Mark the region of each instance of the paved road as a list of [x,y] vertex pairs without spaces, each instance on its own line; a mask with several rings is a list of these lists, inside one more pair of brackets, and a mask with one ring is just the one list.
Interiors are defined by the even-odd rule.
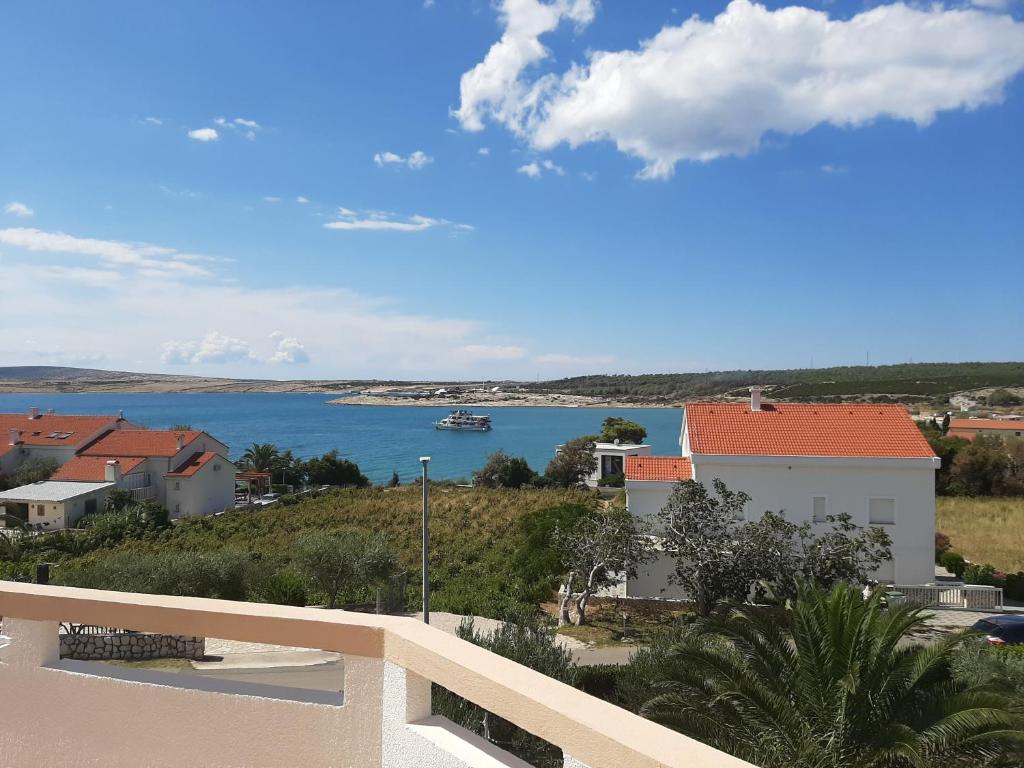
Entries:
[[339,692],[343,689],[344,669],[342,661],[333,661],[313,666],[257,668],[253,669],[181,669],[181,675],[195,675],[238,682],[266,684],[287,687],[321,691]]

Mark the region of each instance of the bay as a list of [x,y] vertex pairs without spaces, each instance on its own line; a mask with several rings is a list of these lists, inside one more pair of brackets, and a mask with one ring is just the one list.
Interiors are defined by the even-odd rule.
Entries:
[[431,455],[430,475],[437,479],[469,478],[495,450],[526,458],[533,469],[542,473],[558,444],[579,435],[597,433],[604,418],[615,414],[644,424],[655,455],[679,455],[680,409],[648,408],[582,408],[528,407],[476,408],[475,413],[491,413],[494,429],[487,433],[439,431],[432,424],[450,413],[451,406],[349,406],[327,405],[330,395],[289,393],[40,393],[32,394],[0,394],[0,412],[27,412],[32,406],[68,414],[117,414],[121,409],[128,420],[159,430],[183,423],[206,431],[229,445],[234,460],[253,442],[269,442],[304,459],[332,450],[357,463],[374,484],[388,482],[394,469],[405,483],[419,475],[419,456]]

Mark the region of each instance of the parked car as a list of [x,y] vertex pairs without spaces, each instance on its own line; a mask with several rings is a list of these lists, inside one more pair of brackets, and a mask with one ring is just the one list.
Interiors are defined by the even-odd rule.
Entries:
[[991,616],[978,620],[971,629],[984,633],[989,644],[995,646],[1015,645],[1024,644],[1024,614],[1006,614],[1008,615]]

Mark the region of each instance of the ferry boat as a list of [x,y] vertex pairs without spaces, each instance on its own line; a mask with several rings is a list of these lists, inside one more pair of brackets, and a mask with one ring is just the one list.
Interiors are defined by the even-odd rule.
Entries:
[[492,428],[490,415],[473,415],[472,412],[464,410],[454,410],[450,415],[439,421],[434,423],[435,428],[441,430],[482,431],[488,431]]

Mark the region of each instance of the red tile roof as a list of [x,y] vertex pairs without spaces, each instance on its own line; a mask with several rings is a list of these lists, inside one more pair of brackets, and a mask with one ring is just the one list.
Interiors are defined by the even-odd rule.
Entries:
[[1024,431],[1024,420],[979,419],[952,419],[949,426],[951,431],[956,430],[968,430],[972,431],[980,429],[989,430],[997,430]]
[[674,482],[691,479],[693,475],[691,459],[683,457],[626,456],[625,478],[629,480]]
[[685,405],[691,452],[695,454],[899,458],[932,458],[934,454],[925,438],[904,408],[898,405],[842,404],[763,404],[761,411],[752,411],[748,403],[694,403]]
[[188,477],[193,475],[197,472],[210,461],[219,455],[214,452],[195,452],[188,459],[166,476],[183,476]]
[[120,463],[122,475],[128,474],[147,460],[143,457],[112,457],[76,456],[59,468],[50,479],[55,480],[89,482],[103,482],[105,478],[106,461],[117,459]]
[[198,431],[119,430],[114,430],[104,435],[83,450],[80,455],[91,456],[108,456],[112,457],[125,456],[160,457],[171,457],[178,453],[176,436],[181,435],[185,447],[203,433]]
[[[0,439],[5,445],[9,444],[10,429],[20,430],[19,440],[27,445],[77,445],[104,428],[113,428],[118,420],[117,416],[87,416],[40,413],[38,417],[32,420],[27,413],[0,413]],[[71,433],[65,438],[49,436]]]

